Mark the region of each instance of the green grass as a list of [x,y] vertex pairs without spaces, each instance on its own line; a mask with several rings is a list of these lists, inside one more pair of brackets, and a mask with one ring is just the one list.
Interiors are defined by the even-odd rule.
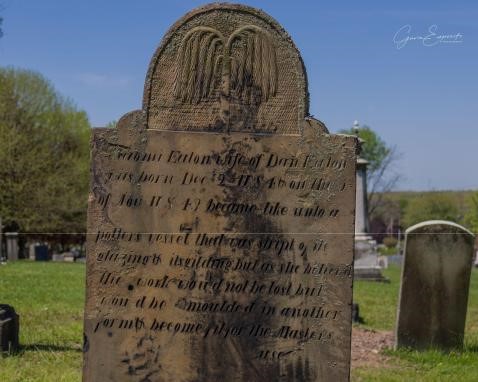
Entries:
[[84,290],[84,265],[71,263],[48,263],[19,261],[0,266],[0,303],[12,304],[20,316],[20,340],[22,347],[18,355],[0,358],[0,381],[11,382],[50,381],[80,381],[82,356],[81,349],[83,318]]
[[364,320],[362,326],[378,330],[393,330],[395,323],[396,312],[398,299],[400,276],[400,267],[392,266],[382,272],[390,281],[390,283],[383,283],[359,281],[354,283],[354,302],[359,303],[360,315]]
[[[449,382],[478,381],[478,270],[473,269],[469,294],[469,300],[465,333],[465,346],[463,350],[449,353],[445,353],[438,351],[429,351],[421,352],[409,350],[390,350],[385,353],[391,358],[386,367],[369,369],[361,368],[352,371],[352,381],[422,381],[426,382],[445,381]],[[388,284],[368,282],[354,282],[354,301],[360,304],[360,314],[364,319],[364,323],[358,326],[379,330],[394,330],[396,319],[400,277],[400,268],[393,266],[384,271],[384,275],[392,281]]]
[[[18,354],[6,357],[0,357],[0,382],[80,381],[82,356],[81,349],[84,294],[84,265],[64,263],[45,263],[21,261],[0,266],[0,303],[8,303],[14,306],[20,315],[20,340],[23,347]],[[446,354],[436,351],[419,352],[411,351],[386,351],[391,360],[384,367],[369,369],[361,368],[352,371],[352,381],[478,381],[478,270],[473,270],[469,301],[464,351]],[[367,282],[356,282],[354,287],[355,301],[359,303],[364,323],[359,326],[380,330],[393,330],[395,324],[400,274],[398,267],[392,267],[383,273],[391,280],[390,284]]]
[[382,255],[395,255],[398,253],[398,249],[395,247],[380,247],[379,249],[378,247],[378,252]]

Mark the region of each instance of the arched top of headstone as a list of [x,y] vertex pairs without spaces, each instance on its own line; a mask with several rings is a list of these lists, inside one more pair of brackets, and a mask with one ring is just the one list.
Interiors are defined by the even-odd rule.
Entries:
[[301,56],[287,32],[271,17],[260,10],[242,5],[222,3],[214,3],[193,10],[177,21],[167,33],[152,58],[146,78],[143,101],[143,114],[148,129],[185,131],[229,131],[286,134],[301,134],[304,119],[308,114],[308,94],[306,73]]
[[405,234],[422,233],[433,233],[437,232],[450,233],[460,233],[468,234],[474,237],[474,234],[466,228],[456,223],[450,221],[438,220],[430,220],[428,221],[421,222],[410,227],[406,230]]

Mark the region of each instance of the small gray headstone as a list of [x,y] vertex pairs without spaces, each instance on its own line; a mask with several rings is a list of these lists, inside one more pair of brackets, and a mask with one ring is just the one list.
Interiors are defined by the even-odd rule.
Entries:
[[0,304],[0,352],[13,352],[17,350],[19,345],[19,317],[12,306],[4,304]]
[[59,255],[60,256],[62,257],[64,262],[73,262],[75,261],[75,257],[74,253],[70,252],[64,252]]
[[406,232],[404,266],[403,266],[396,336],[396,346],[419,349],[434,348],[449,349],[463,346],[463,340],[473,251],[474,235],[463,227],[455,223],[444,221],[426,221],[409,228]]
[[19,256],[18,236],[18,232],[8,232],[10,233],[5,233],[6,240],[7,256],[7,260],[12,261],[18,260]]
[[29,260],[35,260],[35,249],[36,243],[32,243],[28,245],[28,256]]
[[56,262],[60,262],[64,261],[64,257],[63,254],[53,254],[52,257],[52,261]]

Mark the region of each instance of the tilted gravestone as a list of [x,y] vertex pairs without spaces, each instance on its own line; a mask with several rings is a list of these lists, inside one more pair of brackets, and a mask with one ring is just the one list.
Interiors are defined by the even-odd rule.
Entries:
[[92,141],[93,155],[88,217],[87,263],[87,292],[84,346],[84,381],[348,381],[350,360],[355,185],[356,137],[329,135],[323,124],[309,118],[306,76],[300,55],[282,26],[260,10],[232,4],[212,4],[190,12],[173,26],[154,55],[147,76],[142,110],[126,114],[115,129],[95,129]]
[[420,349],[434,348],[449,349],[463,346],[463,340],[469,288],[474,240],[474,235],[463,227],[454,223],[445,221],[426,221],[411,227],[406,232],[404,262],[403,266],[396,332],[396,346]]

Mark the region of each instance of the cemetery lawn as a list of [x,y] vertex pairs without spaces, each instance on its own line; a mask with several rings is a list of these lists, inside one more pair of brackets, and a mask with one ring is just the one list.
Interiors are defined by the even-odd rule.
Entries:
[[[80,382],[82,355],[81,351],[85,268],[83,264],[67,263],[48,263],[20,261],[0,266],[0,303],[8,303],[14,306],[20,316],[20,341],[22,346],[18,354],[6,357],[0,357],[0,381],[11,382],[55,381]],[[358,367],[352,370],[352,381],[478,381],[478,270],[474,269],[472,273],[465,339],[466,345],[464,351],[446,354],[436,351],[423,352],[386,350],[382,352],[382,363]],[[355,330],[371,329],[380,333],[390,333],[394,329],[400,274],[399,268],[392,267],[383,273],[391,280],[390,284],[363,282],[355,282],[355,301],[360,304],[360,314],[365,321],[361,324],[355,326]]]
[[85,271],[85,264],[19,261],[0,266],[0,303],[12,304],[20,317],[20,336],[21,350],[16,356],[0,357],[0,381],[9,382],[22,382],[43,381],[48,382],[81,381],[81,374],[82,352],[81,353],[82,338]]
[[[430,351],[422,352],[407,350],[394,351],[390,349],[382,351],[384,356],[380,365],[362,366],[352,370],[352,381],[416,381],[431,382],[444,381],[451,382],[478,381],[478,269],[474,268],[472,271],[465,331],[465,348],[461,351],[455,351],[447,354],[439,351]],[[390,284],[385,284],[361,281],[354,283],[354,301],[359,303],[361,316],[364,322],[354,327],[354,329],[371,329],[380,333],[387,332],[391,335],[394,330],[395,326],[400,280],[400,267],[392,266],[382,273],[391,280]],[[373,349],[368,349],[373,353]]]

